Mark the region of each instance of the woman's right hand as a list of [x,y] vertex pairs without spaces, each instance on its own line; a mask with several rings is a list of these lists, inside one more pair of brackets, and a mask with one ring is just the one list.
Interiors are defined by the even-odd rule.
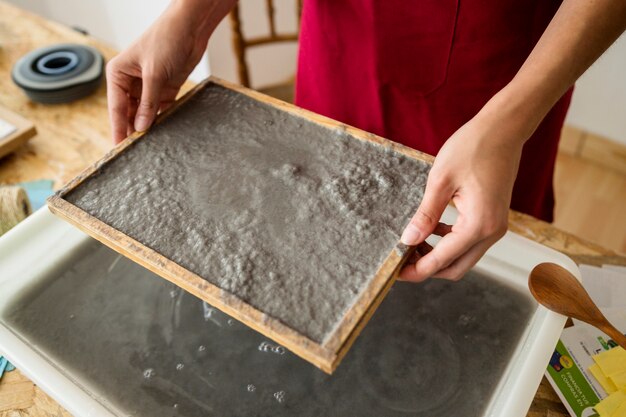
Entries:
[[219,22],[234,5],[234,1],[228,0],[201,1],[191,0],[175,0],[147,31],[128,48],[111,60],[107,66],[107,93],[109,113],[114,143],[118,143],[135,131],[143,131],[149,128],[159,111],[163,110],[173,103],[180,88],[200,59],[206,49],[209,37]]

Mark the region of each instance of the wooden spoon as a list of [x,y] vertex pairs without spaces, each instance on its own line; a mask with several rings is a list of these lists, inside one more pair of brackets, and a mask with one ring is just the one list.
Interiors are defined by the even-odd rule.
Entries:
[[541,263],[534,268],[529,277],[529,289],[538,302],[553,311],[585,322],[601,330],[610,337],[623,348],[626,349],[626,337],[609,322],[600,311],[582,285],[569,271],[558,265],[551,263]]

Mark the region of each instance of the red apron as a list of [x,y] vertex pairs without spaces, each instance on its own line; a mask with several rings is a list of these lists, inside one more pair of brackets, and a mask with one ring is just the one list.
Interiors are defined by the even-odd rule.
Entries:
[[[530,52],[560,5],[559,0],[304,0],[296,90],[296,104],[308,109],[434,155],[455,131],[474,116],[490,98],[511,80]],[[554,107],[525,146],[510,207],[552,222],[554,202],[552,180],[558,141],[571,96],[571,89]]]

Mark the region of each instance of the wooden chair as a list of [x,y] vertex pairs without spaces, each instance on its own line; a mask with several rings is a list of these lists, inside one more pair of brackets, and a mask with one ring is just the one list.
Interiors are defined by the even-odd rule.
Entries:
[[[236,59],[239,82],[244,86],[251,87],[250,83],[249,68],[246,57],[246,53],[248,49],[263,45],[288,42],[298,42],[300,18],[302,7],[302,0],[297,0],[297,7],[296,7],[298,26],[295,32],[291,33],[277,33],[276,28],[274,0],[266,0],[266,6],[265,8],[269,25],[269,34],[246,39],[243,34],[242,27],[242,23],[239,5],[238,3],[229,14],[231,24],[233,45]],[[293,93],[294,81],[292,76],[290,79],[283,83],[263,88],[259,88],[258,90],[267,94],[286,101],[293,102]]]

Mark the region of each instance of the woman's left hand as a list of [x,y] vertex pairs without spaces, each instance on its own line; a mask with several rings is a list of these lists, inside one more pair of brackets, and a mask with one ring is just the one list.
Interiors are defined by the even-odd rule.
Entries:
[[[430,276],[456,280],[460,278],[506,231],[508,210],[523,145],[556,102],[578,78],[626,29],[626,2],[622,0],[600,0],[592,2],[564,0],[549,25],[512,81],[495,95],[476,116],[457,131],[441,149],[431,170],[422,204],[402,235],[403,244],[419,245],[433,232],[445,235],[432,251],[422,245],[417,248],[425,255],[401,271],[401,279],[420,282]],[[451,227],[437,226],[444,209],[451,199],[460,213],[457,222]]]

